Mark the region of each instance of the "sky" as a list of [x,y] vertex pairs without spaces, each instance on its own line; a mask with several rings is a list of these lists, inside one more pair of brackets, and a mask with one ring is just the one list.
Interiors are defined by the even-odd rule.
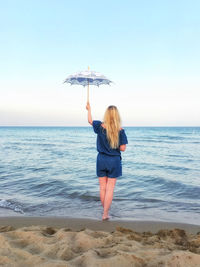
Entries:
[[111,86],[103,85],[99,87],[91,86],[90,91],[90,101],[93,119],[102,120],[107,105],[116,105],[120,112],[123,126],[200,126],[200,0],[143,0],[139,1],[133,0],[103,0],[99,1],[85,0],[17,0],[0,1],[0,126],[88,126],[86,109],[87,89],[81,86],[71,86],[63,82],[67,76],[76,72],[86,70],[89,65],[91,70],[98,71],[114,82]]

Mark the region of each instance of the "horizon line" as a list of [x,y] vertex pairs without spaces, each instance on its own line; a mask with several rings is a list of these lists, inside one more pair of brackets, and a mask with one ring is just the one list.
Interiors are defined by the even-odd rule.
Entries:
[[[82,125],[0,125],[0,127],[29,127],[41,127],[45,128],[46,126],[46,128],[51,127],[64,127],[62,128],[67,127],[91,127],[91,125],[84,125],[86,126]],[[172,127],[200,127],[200,125],[194,125],[190,126],[186,125],[178,125],[180,126],[172,125],[174,126],[170,125],[166,125],[158,126],[160,125],[155,126],[143,125],[145,126],[137,125],[123,125],[123,127],[149,127],[153,128],[160,127],[169,127],[167,128]]]

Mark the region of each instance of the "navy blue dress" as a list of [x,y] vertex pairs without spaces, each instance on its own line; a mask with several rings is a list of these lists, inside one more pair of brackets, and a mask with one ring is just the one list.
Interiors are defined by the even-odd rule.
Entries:
[[[103,177],[116,178],[122,175],[121,154],[120,147],[113,149],[110,146],[106,136],[106,129],[101,126],[102,122],[100,121],[94,120],[93,123],[93,129],[94,131],[97,135],[97,151],[99,152],[97,156],[96,171],[98,177]],[[122,145],[128,144],[127,136],[126,135],[124,129],[123,129],[119,131],[119,146]]]

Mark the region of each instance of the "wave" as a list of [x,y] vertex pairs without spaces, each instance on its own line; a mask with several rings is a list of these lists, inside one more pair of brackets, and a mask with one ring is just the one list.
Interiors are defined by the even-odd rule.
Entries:
[[160,138],[165,138],[171,140],[183,140],[187,139],[187,138],[179,136],[175,136],[165,135],[161,135],[157,137]]
[[75,192],[68,195],[70,198],[76,198],[80,199],[84,201],[99,201],[99,197],[97,196],[92,195],[85,193],[81,193]]
[[22,208],[16,203],[10,200],[0,199],[0,207],[3,208],[12,210],[18,213],[24,214],[24,212]]
[[138,139],[139,138],[133,138],[132,141],[135,142],[144,143],[142,142],[157,143],[174,143],[174,141],[182,141],[188,139],[186,138],[178,136],[176,137],[171,136],[171,137],[169,136],[164,138],[164,137],[159,136],[155,138],[155,137],[142,138],[142,137]]
[[167,180],[167,179],[159,177],[152,177],[152,178],[148,180],[151,182],[153,186],[157,186],[156,190],[161,190],[158,192],[166,193],[168,194],[169,193],[174,195],[172,196],[177,198],[177,199],[181,198],[194,199],[199,199],[200,191],[200,187],[196,185],[186,184],[180,181]]
[[[139,162],[132,160],[126,160],[126,165],[131,167],[132,166],[137,169],[150,170],[159,170],[159,169],[163,170],[163,169],[167,170],[180,171],[187,172],[192,170],[192,168],[184,167],[186,166],[171,165],[163,164],[163,165],[155,163],[150,162]],[[189,161],[191,161],[190,159]]]
[[36,172],[45,171],[49,168],[46,167],[30,167],[26,169],[29,171]]

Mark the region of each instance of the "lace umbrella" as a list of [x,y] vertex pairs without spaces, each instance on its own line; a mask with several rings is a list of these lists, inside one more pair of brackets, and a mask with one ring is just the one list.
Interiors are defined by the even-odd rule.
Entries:
[[99,85],[106,84],[111,85],[109,84],[113,82],[112,81],[105,77],[105,76],[98,72],[92,71],[91,71],[88,66],[88,70],[80,72],[78,72],[72,75],[68,76],[64,82],[65,83],[69,83],[72,85],[78,85],[87,86],[87,102],[89,102],[89,87],[90,85],[94,85],[99,87]]

